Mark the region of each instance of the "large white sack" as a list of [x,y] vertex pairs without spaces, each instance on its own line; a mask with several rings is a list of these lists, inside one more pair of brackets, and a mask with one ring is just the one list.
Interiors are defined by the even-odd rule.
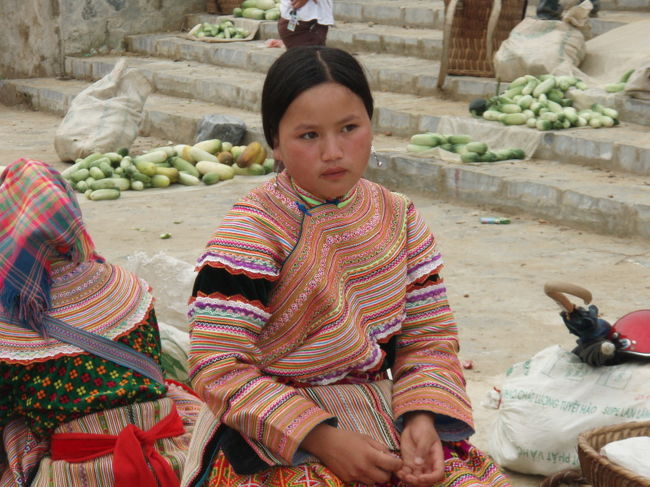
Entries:
[[123,57],[116,64],[111,72],[79,93],[73,100],[55,135],[54,148],[62,161],[72,161],[95,152],[109,152],[130,147],[137,136],[143,115],[143,107],[153,87],[147,78],[137,70],[127,68],[126,61]]
[[552,346],[541,351],[527,361],[513,365],[508,372],[500,389],[500,398],[490,436],[488,450],[499,464],[514,471],[529,474],[549,475],[564,469],[580,467],[577,452],[577,437],[581,432],[594,428],[631,421],[650,421],[650,406],[647,399],[650,392],[650,367],[647,362],[632,362],[614,366],[593,367],[581,362],[577,356],[557,346]]
[[566,21],[543,20],[527,17],[513,29],[506,40],[501,44],[494,56],[495,77],[503,81],[512,81],[518,77],[528,74],[537,76],[550,73],[559,65],[566,64],[577,66],[581,63],[585,56],[585,37],[581,30]]

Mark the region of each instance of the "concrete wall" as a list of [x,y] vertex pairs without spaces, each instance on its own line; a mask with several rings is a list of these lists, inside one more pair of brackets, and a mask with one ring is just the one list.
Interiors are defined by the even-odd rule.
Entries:
[[63,74],[63,60],[65,55],[122,49],[124,45],[124,36],[132,34],[179,30],[183,27],[185,13],[205,11],[205,0],[0,0],[0,77],[8,78],[29,77],[49,77]]

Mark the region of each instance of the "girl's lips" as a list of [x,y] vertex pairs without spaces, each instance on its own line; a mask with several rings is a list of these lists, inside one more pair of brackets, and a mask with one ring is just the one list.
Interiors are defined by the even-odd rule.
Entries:
[[322,175],[326,177],[337,176],[344,174],[346,170],[342,168],[332,168],[323,172]]

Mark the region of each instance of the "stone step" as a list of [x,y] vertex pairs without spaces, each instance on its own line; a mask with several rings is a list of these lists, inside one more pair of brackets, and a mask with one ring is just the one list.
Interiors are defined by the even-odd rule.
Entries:
[[643,177],[608,173],[600,170],[568,165],[541,159],[478,165],[453,163],[392,152],[382,152],[377,155],[383,163],[380,168],[375,164],[370,164],[366,176],[396,191],[416,191],[435,198],[482,206],[514,215],[529,214],[553,223],[621,237],[635,237],[650,238],[650,180]]
[[[284,50],[264,47],[263,41],[254,41],[239,43],[212,43],[187,40],[175,34],[142,34],[128,37],[127,44],[129,52],[140,55],[166,58],[174,60],[186,60],[232,68],[264,74],[273,62]],[[428,96],[438,95],[439,91],[436,85],[439,71],[439,62],[398,55],[366,52],[358,54],[358,59],[362,62],[368,73],[373,90]],[[468,100],[477,97],[491,96],[496,92],[497,84],[495,79],[464,76],[449,76],[445,84],[445,97]]]
[[[460,164],[413,156],[405,152],[407,138],[378,132],[373,141],[379,157],[384,163],[381,168],[371,163],[367,176],[396,190],[416,190],[429,194],[435,198],[453,200],[516,214],[527,213],[552,222],[620,236],[638,236],[650,239],[650,182],[647,177],[607,171],[598,168],[567,164],[542,159],[476,165]],[[141,135],[164,138],[174,143],[193,143],[197,125],[204,115],[219,113],[238,116],[249,126],[245,143],[263,138],[259,116],[250,112],[190,99],[152,94],[145,103]],[[63,117],[75,95],[88,86],[88,81],[46,79],[0,80],[0,103],[11,105],[23,103],[36,110],[53,112]],[[566,136],[569,147],[576,144],[569,134],[546,133],[545,146],[556,146],[557,152],[562,150],[561,138]],[[591,147],[593,153],[604,150],[596,142],[591,146],[585,142],[585,150]],[[645,165],[650,167],[650,146],[645,154]],[[582,131],[600,133],[604,140],[603,131]],[[616,151],[611,146],[612,156]]]
[[[371,0],[335,0],[334,5],[335,20],[337,24],[354,23],[368,23],[413,28],[435,29],[442,30],[444,23],[444,2],[435,0],[412,1],[386,0],[381,1]],[[591,18],[592,32],[596,36],[627,23],[650,17],[650,0],[618,0],[616,1],[601,1],[601,9],[597,18]],[[535,18],[537,2],[529,2],[526,15]]]
[[[243,143],[248,143],[255,140],[262,141],[264,138],[259,114],[248,111],[187,98],[176,97],[153,93],[148,97],[144,107],[140,135],[164,138],[176,143],[194,144],[198,125],[204,116],[214,114],[230,115],[241,119],[246,123],[247,131]],[[79,80],[60,80],[49,78],[25,79],[0,80],[0,103],[9,106],[23,104],[35,110],[49,112],[62,116],[66,114],[73,98],[91,83]]]
[[[439,62],[431,60],[423,60],[417,57],[368,52],[357,53],[358,58],[366,68],[373,90],[424,96],[440,96],[447,98],[466,101],[479,97],[489,97],[496,93],[498,85],[496,79],[465,76],[447,76],[445,83],[444,92],[439,91],[436,85],[439,71]],[[148,34],[130,36],[127,41],[128,50],[133,53],[147,56],[162,57],[174,60],[185,60],[233,68],[262,74],[266,72],[274,60],[284,51],[281,49],[264,47],[263,41],[224,43],[213,43],[193,41],[179,37],[178,33]],[[617,98],[615,108],[620,112],[620,119],[650,126],[650,103],[628,97],[622,96]],[[507,84],[501,84],[504,90]]]
[[[406,28],[401,26],[387,25],[379,25],[368,22],[353,23],[349,22],[336,22],[338,23],[328,31],[327,42],[328,46],[340,48],[352,52],[364,52],[383,53],[417,57],[426,60],[439,59],[442,51],[442,30],[412,27]],[[262,40],[275,39],[279,38],[276,22],[266,21],[260,21],[256,38]],[[223,19],[233,17],[204,14],[191,14],[186,17],[186,25],[188,29],[197,24],[205,22],[216,23]]]
[[[366,19],[363,14],[336,17],[336,25],[328,32],[328,45],[354,52],[364,52],[385,53],[416,57],[429,60],[439,60],[442,50],[442,32],[444,16],[434,2],[431,6],[418,7],[416,11],[419,15],[399,15],[400,9],[383,9],[381,4],[369,3],[359,11],[371,13]],[[591,19],[593,36],[599,35],[617,27],[645,18],[650,18],[650,13],[625,11],[617,12],[601,12],[599,18]],[[223,18],[232,17],[198,13],[186,15],[186,29],[203,22],[217,23]],[[279,38],[276,21],[260,21],[257,39],[265,40]],[[371,14],[375,10],[395,13],[396,18],[391,18],[387,15]],[[535,17],[534,7],[529,7],[527,15]],[[410,12],[409,7],[405,6],[401,11]],[[345,4],[344,10],[352,7]],[[425,20],[430,17],[435,20]]]
[[[372,22],[380,24],[439,28],[444,20],[444,2],[440,0],[334,0],[334,15],[335,21],[355,22]],[[645,13],[650,13],[650,0],[600,0],[600,16],[593,21],[597,21],[608,13],[614,11],[618,12],[623,11]],[[535,10],[539,0],[528,1],[528,12]]]
[[[609,129],[574,129],[546,132],[534,156],[538,158],[560,161],[566,166],[572,164],[585,166],[604,171],[612,171],[646,176],[650,175],[650,139],[645,128],[629,124]],[[145,120],[143,125],[146,135],[153,135],[175,139],[181,136],[184,143],[193,140],[198,120],[206,114],[217,113],[234,115],[244,120],[248,125],[251,140],[261,140],[261,121],[258,113],[194,99],[172,97],[157,93],[150,96],[145,107]],[[374,126],[378,134],[389,133],[393,136],[385,139],[384,149],[405,150],[407,138],[414,133],[437,130],[441,117],[442,108],[436,105],[435,110],[438,115],[429,115],[421,99],[408,99],[390,100],[396,95],[379,93],[376,99]],[[64,115],[72,98],[89,83],[76,80],[62,81],[46,79],[8,80],[2,82],[3,103],[10,105],[23,102],[37,109]],[[495,123],[493,131],[502,131],[506,138],[508,129]],[[453,112],[454,106],[448,105],[450,116],[465,115]],[[406,109],[414,110],[407,114]]]
[[[259,112],[261,87],[263,82],[262,68],[254,72],[253,66],[261,67],[271,62],[280,53],[277,49],[249,49],[251,42],[226,44],[231,48],[221,51],[231,53],[227,61],[251,66],[250,70],[218,67],[194,61],[176,61],[152,57],[128,57],[129,65],[138,67],[152,82],[157,92],[164,95],[191,98],[251,112]],[[650,170],[650,143],[646,127],[624,122],[621,126],[610,129],[580,129],[552,132],[538,150],[545,151],[539,156],[572,163],[589,164],[609,169],[645,174]],[[440,118],[446,116],[467,117],[467,103],[431,96],[422,96],[386,91],[399,84],[409,86],[406,70],[372,69],[373,63],[387,64],[386,55],[369,55],[362,58],[370,74],[371,83],[375,89],[375,111],[374,123],[377,130],[404,137],[420,132],[435,131]],[[67,57],[66,70],[71,77],[95,81],[109,73],[119,57]],[[395,57],[389,65],[394,66],[401,64],[405,69],[412,59]],[[625,103],[632,107],[641,106],[641,102],[624,97]],[[206,44],[171,37],[173,43]],[[506,130],[505,126],[494,123],[494,130]],[[265,57],[260,51],[270,51]],[[418,91],[414,88],[405,91]],[[250,56],[245,55],[250,50]]]

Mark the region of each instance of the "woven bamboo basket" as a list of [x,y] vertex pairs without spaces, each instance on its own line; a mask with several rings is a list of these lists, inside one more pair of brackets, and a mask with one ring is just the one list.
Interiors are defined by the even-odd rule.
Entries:
[[493,55],[515,26],[524,18],[528,0],[445,0],[445,20],[443,32],[443,47],[437,86],[442,89],[447,74],[486,77],[494,77]]
[[640,476],[629,470],[613,463],[599,453],[600,449],[608,443],[628,438],[642,436],[650,436],[650,422],[629,422],[590,430],[578,435],[578,454],[581,468],[583,474],[593,487],[650,487],[650,479]]
[[234,8],[238,7],[242,4],[242,0],[207,0],[206,9],[207,13],[214,14],[225,14],[229,15],[233,13]]

